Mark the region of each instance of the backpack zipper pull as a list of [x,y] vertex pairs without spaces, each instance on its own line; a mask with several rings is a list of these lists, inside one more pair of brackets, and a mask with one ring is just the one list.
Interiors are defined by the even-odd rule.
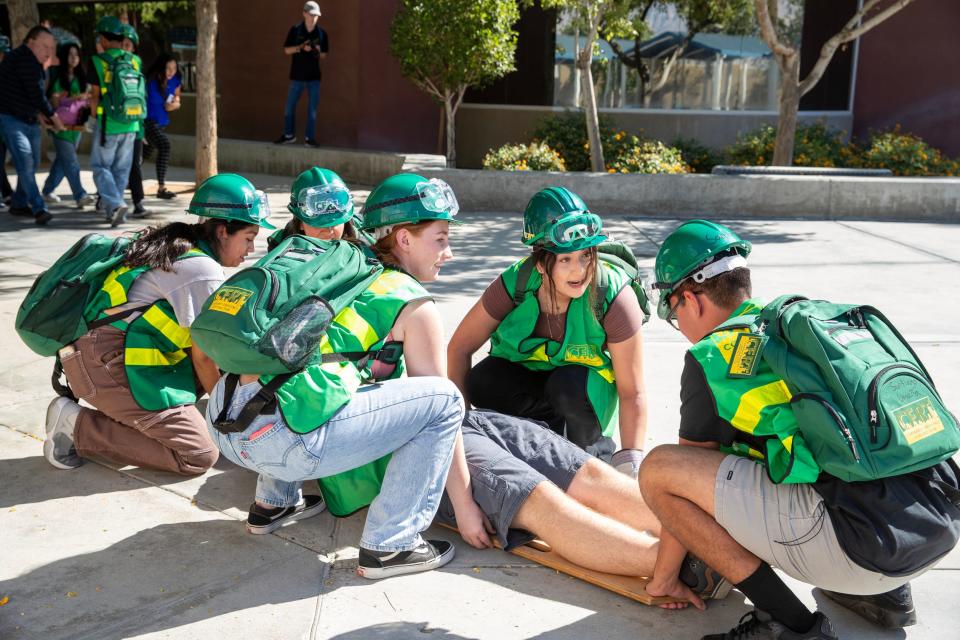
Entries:
[[878,439],[877,434],[878,417],[878,413],[875,409],[871,409],[869,415],[869,421],[871,436],[871,443],[876,444]]

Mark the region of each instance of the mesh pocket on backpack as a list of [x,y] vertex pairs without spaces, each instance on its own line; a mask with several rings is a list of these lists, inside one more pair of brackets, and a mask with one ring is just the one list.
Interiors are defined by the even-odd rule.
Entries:
[[311,297],[293,309],[279,322],[269,329],[258,344],[258,350],[265,355],[279,359],[292,371],[302,369],[316,352],[319,343],[333,319],[333,309],[323,298]]

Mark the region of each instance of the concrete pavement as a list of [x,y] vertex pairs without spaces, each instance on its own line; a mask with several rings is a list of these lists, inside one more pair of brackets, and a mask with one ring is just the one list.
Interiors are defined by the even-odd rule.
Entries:
[[[0,603],[0,638],[74,639],[151,638],[506,638],[693,638],[732,627],[749,606],[737,591],[704,613],[654,610],[500,551],[474,551],[453,534],[433,528],[429,535],[457,541],[458,558],[441,571],[371,583],[353,575],[363,513],[339,521],[325,513],[267,536],[248,536],[241,525],[253,495],[255,476],[224,461],[202,477],[193,478],[93,462],[71,472],[54,470],[42,458],[43,415],[51,396],[49,377],[52,360],[35,357],[18,339],[12,327],[16,309],[36,275],[85,232],[109,230],[97,215],[54,207],[55,218],[46,229],[0,211],[0,338],[5,366],[0,369]],[[953,411],[960,409],[960,303],[954,294],[960,270],[960,224],[749,220],[727,222],[755,245],[752,261],[756,294],[767,299],[784,292],[875,304],[884,310],[917,348]],[[440,307],[448,336],[489,281],[522,253],[518,213],[463,213],[468,224],[455,230],[452,241],[456,257],[431,289]],[[960,624],[960,613],[953,602],[960,591],[960,552],[955,552],[913,584],[921,623],[900,632],[883,632],[840,609],[804,584],[791,583],[803,600],[830,615],[843,638],[952,638]],[[646,382],[650,401],[649,446],[675,440],[680,370],[685,343],[667,324],[655,320],[645,327]],[[620,216],[607,219],[610,231],[633,247],[649,270],[659,242],[678,222]],[[288,178],[249,176],[268,191],[278,224],[284,222]],[[189,193],[170,203],[148,199],[157,223],[183,219]],[[185,170],[173,168],[170,181],[190,179]],[[264,233],[257,242],[259,257],[266,247]]]

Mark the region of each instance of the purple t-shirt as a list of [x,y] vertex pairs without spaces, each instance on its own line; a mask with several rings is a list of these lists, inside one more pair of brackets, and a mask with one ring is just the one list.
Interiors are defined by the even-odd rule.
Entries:
[[170,121],[169,114],[163,106],[169,96],[174,96],[177,88],[181,86],[181,81],[179,75],[176,75],[167,81],[166,91],[162,92],[157,79],[150,79],[147,85],[147,106],[148,110],[147,119],[154,121],[160,126],[164,126],[168,125]]

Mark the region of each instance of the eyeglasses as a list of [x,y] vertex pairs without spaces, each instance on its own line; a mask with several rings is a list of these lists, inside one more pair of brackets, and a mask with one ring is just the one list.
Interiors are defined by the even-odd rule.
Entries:
[[[678,300],[676,304],[669,308],[669,312],[665,319],[675,330],[680,331],[677,316],[677,311],[684,302],[684,298],[682,292],[678,294],[673,292],[673,295],[678,295]],[[701,294],[703,290],[687,290],[695,296]]]
[[306,188],[300,191],[297,198],[297,205],[301,213],[308,218],[316,218],[326,215],[346,213],[353,202],[349,191],[344,185],[331,184]]

